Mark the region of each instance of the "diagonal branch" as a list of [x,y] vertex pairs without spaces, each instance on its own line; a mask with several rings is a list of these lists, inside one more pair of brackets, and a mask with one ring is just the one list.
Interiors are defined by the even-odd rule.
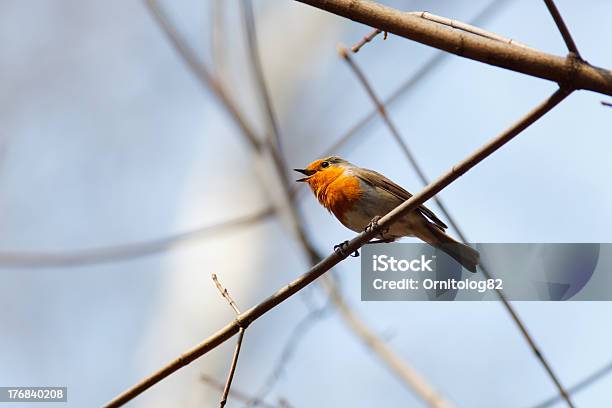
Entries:
[[38,251],[18,252],[0,251],[0,267],[23,268],[42,268],[71,267],[109,263],[130,260],[161,253],[170,249],[196,242],[213,236],[256,224],[269,218],[276,213],[274,208],[268,207],[253,214],[239,217],[177,234],[153,240],[133,243],[87,249],[70,252],[47,253]]
[[277,149],[281,150],[280,132],[278,122],[272,104],[270,94],[266,85],[262,64],[258,47],[257,33],[254,13],[253,9],[252,0],[240,0],[241,9],[246,30],[246,35],[249,55],[258,90],[265,108],[265,113],[268,123],[269,142],[274,143]]
[[358,0],[296,0],[387,32],[392,33],[453,54],[503,68],[556,82],[567,88],[589,90],[612,96],[612,71],[595,67],[577,58],[564,58],[475,35],[458,30],[447,29],[438,24],[392,8],[368,1]]
[[[245,402],[249,402],[254,400],[260,407],[265,408],[280,408],[280,407],[266,402],[260,399],[249,396],[242,392],[238,391],[234,389],[230,391],[229,395],[233,397],[238,400]],[[224,391],[224,384],[218,381],[211,376],[205,374],[201,374],[200,378],[203,382],[220,391]]]
[[[363,46],[372,41],[375,37],[379,35],[382,31],[378,29],[375,29],[367,35],[362,38],[361,40],[351,47],[351,51],[354,53],[358,53]],[[385,40],[387,39],[387,35],[385,32],[384,38]]]
[[[568,392],[572,395],[574,395],[596,383],[598,381],[604,377],[612,373],[612,362],[608,362],[607,364],[589,375],[574,385],[569,388]],[[533,408],[548,408],[555,405],[559,402],[560,398],[559,396],[554,396],[532,407]]]
[[145,0],[145,4],[176,50],[196,77],[200,79],[200,83],[208,88],[221,101],[221,105],[233,119],[240,129],[253,149],[258,150],[261,148],[261,143],[254,130],[253,130],[244,116],[238,109],[236,104],[218,81],[199,60],[195,53],[182,38],[164,11],[159,5],[156,0]]
[[[260,303],[237,316],[236,320],[230,323],[196,346],[137,384],[119,395],[107,404],[107,408],[122,406],[165,378],[200,357],[204,355],[237,334],[240,328],[247,326],[313,282],[346,258],[334,252],[313,266],[310,270],[282,288]],[[358,249],[379,234],[380,230],[385,229],[438,193],[511,140],[552,109],[568,96],[572,92],[564,89],[559,89],[543,102],[515,124],[505,131],[477,150],[471,155],[454,166],[443,175],[380,219],[377,226],[359,234],[349,241],[345,248],[347,255]]]
[[[359,66],[355,63],[346,49],[341,47],[339,50],[341,56],[353,71],[366,91],[395,140],[417,174],[423,185],[428,185],[430,182],[407,144],[403,139],[394,123],[389,116],[385,108]],[[507,299],[503,291],[499,289],[495,289],[501,301],[536,356],[557,388],[561,397],[563,398],[569,407],[574,407],[568,393],[561,383],[557,374],[553,371],[552,367],[538,347],[532,335],[531,335],[518,314]],[[434,196],[433,199],[443,214],[445,218],[457,233],[462,242],[467,243],[468,239],[454,218],[449,212],[446,206],[438,196]],[[492,275],[485,266],[481,264],[480,268],[487,279],[493,279]]]
[[565,23],[553,0],[544,0],[545,3],[557,26],[564,40],[569,51],[574,54],[577,58],[582,59],[575,43],[568,28]]

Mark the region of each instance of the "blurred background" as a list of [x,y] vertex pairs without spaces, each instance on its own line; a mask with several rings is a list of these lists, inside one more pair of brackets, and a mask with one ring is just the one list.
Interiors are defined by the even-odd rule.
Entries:
[[[309,262],[285,217],[261,217],[231,229],[200,229],[256,214],[283,201],[269,156],[257,157],[220,103],[185,64],[143,1],[0,1],[0,312],[0,386],[68,386],[70,407],[99,406],[233,320],[233,312],[219,295],[209,275],[216,273],[243,311],[307,270]],[[612,223],[610,109],[600,105],[601,95],[578,91],[521,135],[440,194],[472,242],[609,242]],[[359,259],[349,258],[334,270],[341,291],[356,314],[402,358],[459,407],[534,407],[556,395],[556,389],[501,304],[494,302],[360,302]],[[253,323],[246,334],[233,388],[277,406],[309,407],[316,406],[424,406],[347,326],[319,286],[313,285]],[[293,1],[255,0],[253,4],[262,66],[278,120],[287,173],[319,157],[372,108],[372,102],[336,50],[337,43],[352,45],[371,29]],[[555,84],[448,55],[388,107],[390,115],[432,179],[524,115],[555,89]],[[251,66],[239,1],[208,0],[160,1],[160,7],[198,57],[228,91],[259,136],[267,133],[265,114]],[[612,364],[612,305],[604,302],[516,302],[515,307],[567,388]],[[507,1],[396,1],[380,2],[407,11],[426,11],[467,22],[482,14],[479,26],[550,53],[564,56],[566,48],[543,2]],[[201,376],[224,382],[234,344],[231,340],[136,398],[132,407],[216,406],[221,393]],[[380,96],[389,97],[436,55],[437,51],[392,35],[384,42],[380,36],[354,56]],[[381,172],[414,192],[423,187],[378,116],[334,152],[355,163]],[[604,0],[556,1],[584,58],[595,65],[611,68],[612,3]],[[327,255],[335,244],[354,236],[318,205],[311,194],[299,191],[297,208],[305,219],[305,229],[319,251]],[[578,407],[612,407],[612,376],[605,376],[573,396]],[[228,406],[246,405],[231,397]]]

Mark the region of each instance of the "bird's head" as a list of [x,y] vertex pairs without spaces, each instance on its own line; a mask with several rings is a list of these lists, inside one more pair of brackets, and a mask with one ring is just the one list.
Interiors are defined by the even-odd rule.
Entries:
[[304,169],[293,169],[296,171],[305,175],[306,176],[295,181],[299,182],[306,182],[315,190],[327,185],[343,174],[345,170],[351,164],[338,156],[332,156],[317,160],[311,163]]

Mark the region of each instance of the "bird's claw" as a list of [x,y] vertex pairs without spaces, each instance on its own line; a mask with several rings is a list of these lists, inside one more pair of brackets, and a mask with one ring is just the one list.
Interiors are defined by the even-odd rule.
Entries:
[[[344,258],[350,256],[346,253],[346,248],[348,247],[349,241],[346,241],[334,246],[334,251]],[[357,257],[360,255],[359,254],[358,250],[356,250],[351,254],[349,255],[352,257]]]
[[[381,218],[382,217],[377,215],[373,218],[372,219],[365,229],[365,232],[368,233],[372,231],[377,228],[378,228],[378,222]],[[384,236],[385,233],[388,232],[388,228],[384,228],[386,229],[381,230],[378,235],[383,239],[385,239]]]

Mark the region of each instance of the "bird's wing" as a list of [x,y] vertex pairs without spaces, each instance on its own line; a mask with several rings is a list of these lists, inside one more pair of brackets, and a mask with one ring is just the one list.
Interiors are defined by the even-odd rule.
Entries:
[[[359,177],[365,182],[374,187],[378,187],[383,189],[399,199],[406,202],[413,195],[403,188],[376,171],[365,169],[359,172]],[[444,231],[448,226],[442,221],[429,209],[423,205],[420,205],[417,209],[420,213],[430,220],[435,226]]]

